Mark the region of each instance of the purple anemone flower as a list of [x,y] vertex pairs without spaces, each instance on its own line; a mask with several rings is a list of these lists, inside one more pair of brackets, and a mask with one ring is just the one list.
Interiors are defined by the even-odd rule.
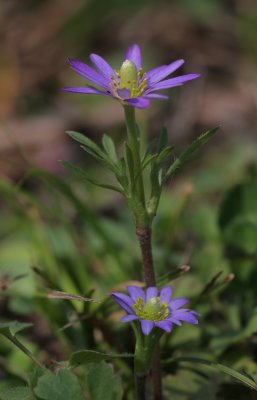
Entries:
[[168,96],[158,93],[161,90],[183,85],[186,82],[198,78],[200,74],[191,74],[183,75],[169,79],[164,79],[166,78],[184,64],[184,60],[180,59],[175,61],[170,64],[161,66],[146,72],[143,71],[141,59],[141,51],[138,45],[134,43],[125,54],[125,58],[121,66],[120,70],[114,70],[101,56],[94,54],[90,54],[90,59],[96,69],[94,69],[81,61],[73,59],[68,60],[72,69],[87,80],[89,84],[83,87],[66,87],[62,89],[65,91],[86,94],[91,94],[108,96],[118,100],[124,104],[139,108],[145,108],[149,106],[151,99],[168,99]]
[[182,307],[190,301],[185,298],[176,298],[171,301],[172,289],[170,286],[166,286],[161,289],[159,294],[157,287],[150,287],[146,289],[146,294],[142,288],[135,286],[128,286],[127,289],[129,293],[129,296],[121,293],[112,293],[111,295],[115,300],[128,314],[121,319],[122,322],[140,321],[142,330],[145,335],[149,335],[154,327],[159,328],[167,332],[171,332],[174,324],[181,326],[183,321],[193,324],[198,324],[197,317],[200,315],[195,311]]

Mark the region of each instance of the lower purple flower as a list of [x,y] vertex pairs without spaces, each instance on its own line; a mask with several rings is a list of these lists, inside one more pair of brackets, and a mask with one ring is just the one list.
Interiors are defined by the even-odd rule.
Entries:
[[142,288],[135,286],[128,286],[127,288],[129,295],[121,293],[112,293],[111,295],[115,300],[128,314],[121,319],[122,322],[140,321],[142,330],[145,335],[149,335],[154,327],[159,328],[167,332],[171,332],[174,324],[181,326],[183,321],[192,324],[198,324],[198,320],[197,318],[200,314],[195,311],[182,307],[190,301],[185,298],[176,298],[171,301],[172,289],[170,286],[166,286],[161,289],[159,294],[157,287],[150,287],[146,289],[146,294]]

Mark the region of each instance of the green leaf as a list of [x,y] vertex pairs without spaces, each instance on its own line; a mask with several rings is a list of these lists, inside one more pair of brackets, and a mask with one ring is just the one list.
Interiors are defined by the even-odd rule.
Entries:
[[166,159],[170,156],[174,149],[174,146],[168,146],[164,148],[158,155],[156,159],[156,162],[160,165],[162,165]]
[[92,364],[88,372],[87,379],[88,390],[90,395],[91,400],[122,400],[122,387],[120,378],[114,374],[111,366],[102,361],[100,364]]
[[21,386],[16,386],[18,387],[8,388],[1,388],[0,391],[0,399],[3,400],[34,400],[34,397],[29,387]]
[[117,166],[109,156],[109,155],[104,152],[97,144],[90,139],[84,135],[80,133],[72,131],[67,131],[68,135],[81,144],[82,144],[82,149],[84,150],[94,157],[100,161],[116,174],[119,174],[119,170]]
[[125,353],[121,354],[109,353],[104,353],[92,350],[81,350],[83,351],[78,351],[72,354],[72,355],[69,361],[69,365],[72,367],[75,367],[81,364],[85,365],[91,363],[96,363],[100,362],[104,360],[111,360],[119,358],[133,358],[133,354]]
[[104,134],[102,139],[102,143],[105,150],[110,159],[115,163],[119,162],[118,161],[118,159],[117,155],[115,145],[111,137],[106,134]]
[[217,127],[210,130],[208,131],[199,136],[187,149],[174,161],[169,168],[163,181],[164,184],[169,178],[170,178],[177,168],[178,168],[183,165],[194,152],[200,147],[212,138],[212,136],[216,133],[219,128]]
[[156,154],[148,154],[141,162],[141,170],[139,171],[140,173],[159,155]]
[[43,376],[38,379],[37,385],[34,390],[36,395],[41,399],[46,400],[82,400],[84,399],[81,387],[76,376],[68,369],[61,369],[56,375],[49,371],[46,372]]
[[34,389],[37,385],[38,379],[44,375],[46,371],[46,369],[40,368],[38,366],[34,366],[36,367],[34,368],[27,374],[27,378],[29,386],[31,391],[35,390]]
[[34,325],[30,323],[24,323],[16,321],[11,321],[9,322],[0,322],[0,334],[6,335],[7,334],[14,336],[19,332],[23,330],[32,326]]
[[95,155],[96,155],[101,158],[104,158],[105,156],[104,152],[101,149],[98,145],[86,136],[83,134],[73,131],[67,131],[67,134],[72,138],[84,146],[84,148],[87,152],[87,149],[91,150],[90,154],[94,156]]
[[219,371],[224,373],[239,381],[246,386],[257,391],[257,385],[254,379],[248,377],[248,375],[243,374],[227,366],[209,360],[199,359],[201,358],[187,357],[180,357],[182,358],[173,359],[173,362],[178,363],[184,362],[188,362],[192,364],[201,364],[207,366],[212,367]]
[[115,191],[120,193],[123,194],[123,190],[113,185],[102,183],[95,180],[88,176],[86,172],[81,168],[77,166],[70,162],[66,161],[61,161],[64,166],[74,173],[78,175],[82,178],[86,180],[92,184],[96,186],[101,187]]

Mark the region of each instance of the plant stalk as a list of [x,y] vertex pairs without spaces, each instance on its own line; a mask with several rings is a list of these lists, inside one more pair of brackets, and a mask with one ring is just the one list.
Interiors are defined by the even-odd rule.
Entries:
[[[136,233],[139,241],[142,257],[144,272],[144,278],[147,287],[156,286],[156,282],[155,275],[152,252],[152,232],[148,214],[146,209],[144,187],[143,177],[141,171],[140,148],[140,142],[138,135],[135,117],[135,110],[133,107],[124,105],[125,118],[126,122],[128,140],[128,144],[132,153],[134,168],[134,176],[138,178],[135,184],[136,191],[136,195],[141,204],[141,209],[144,210],[144,215],[135,215],[136,227]],[[157,344],[153,359],[151,376],[153,384],[154,400],[162,400],[162,387],[161,370],[159,349]],[[137,368],[136,371],[136,386],[137,400],[146,400],[147,376],[143,374],[137,374]]]
[[156,285],[155,273],[154,269],[152,251],[152,232],[150,227],[143,227],[137,226],[136,228],[136,232],[140,246],[143,263],[144,270],[144,274],[145,282],[147,287],[154,286]]

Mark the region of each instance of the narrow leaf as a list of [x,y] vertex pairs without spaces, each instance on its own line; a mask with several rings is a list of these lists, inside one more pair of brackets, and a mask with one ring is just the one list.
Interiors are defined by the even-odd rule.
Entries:
[[119,162],[118,161],[118,159],[116,151],[115,145],[111,137],[106,134],[104,134],[102,139],[102,143],[105,150],[111,160],[115,163]]
[[72,131],[67,131],[67,134],[72,138],[87,148],[91,149],[95,154],[97,154],[102,157],[104,156],[104,154],[103,152],[97,144],[86,136],[85,135],[78,132]]
[[208,131],[199,136],[187,149],[177,158],[169,168],[164,179],[163,183],[167,181],[172,175],[175,171],[178,168],[186,162],[191,155],[193,153],[200,147],[212,138],[213,135],[217,132],[219,128],[217,127],[210,130]]
[[95,152],[91,149],[90,148],[83,145],[79,146],[86,152],[99,161],[103,162],[105,158],[104,155],[102,156]]
[[201,364],[207,366],[212,367],[218,370],[219,371],[224,373],[239,381],[246,386],[257,391],[257,385],[254,379],[249,378],[248,376],[237,371],[232,368],[229,367],[215,362],[203,359],[191,357],[180,357],[182,358],[173,359],[173,362],[177,363],[186,362],[187,362],[195,364]]
[[101,187],[118,192],[122,194],[123,194],[123,190],[122,189],[117,187],[117,186],[112,185],[99,182],[95,180],[88,176],[86,172],[81,168],[77,166],[70,162],[66,161],[61,161],[61,162],[63,165],[74,173],[78,175],[82,178],[94,185],[100,187]]
[[141,168],[140,172],[144,172],[142,171],[159,155],[156,154],[148,154],[145,158],[143,161],[142,159]]
[[97,159],[103,163],[116,174],[119,174],[119,171],[117,167],[111,158],[94,142],[90,139],[84,135],[80,133],[72,131],[68,131],[69,136],[80,143],[83,150],[84,150]]
[[174,149],[174,146],[168,146],[164,148],[158,155],[156,159],[156,162],[159,164],[161,164],[170,156]]

